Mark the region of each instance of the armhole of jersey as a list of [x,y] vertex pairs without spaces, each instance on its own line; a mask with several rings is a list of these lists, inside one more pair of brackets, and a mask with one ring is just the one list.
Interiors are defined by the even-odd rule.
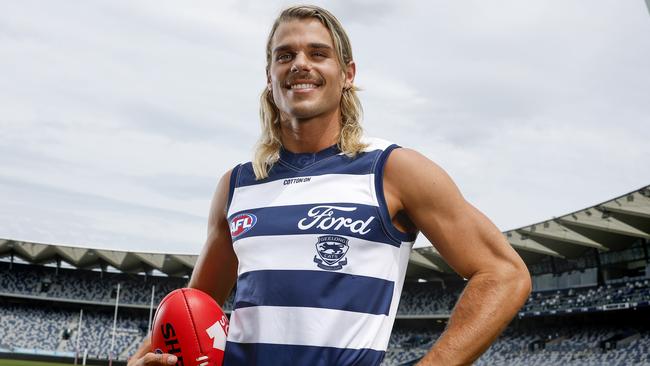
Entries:
[[226,213],[227,217],[233,199],[234,191],[238,182],[239,175],[241,168],[241,164],[238,164],[233,168],[230,177],[229,184],[228,203],[227,201]]
[[406,233],[401,231],[393,225],[387,205],[384,193],[383,184],[383,179],[385,164],[391,152],[395,149],[401,147],[398,145],[392,144],[382,151],[375,164],[374,170],[375,186],[375,191],[379,205],[379,211],[382,223],[391,237],[398,242],[413,242],[416,237],[416,233]]

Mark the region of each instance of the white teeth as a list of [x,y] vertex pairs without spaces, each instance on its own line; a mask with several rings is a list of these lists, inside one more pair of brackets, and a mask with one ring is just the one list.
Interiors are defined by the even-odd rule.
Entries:
[[318,87],[314,84],[293,84],[295,85],[291,85],[291,89],[302,89],[314,88]]

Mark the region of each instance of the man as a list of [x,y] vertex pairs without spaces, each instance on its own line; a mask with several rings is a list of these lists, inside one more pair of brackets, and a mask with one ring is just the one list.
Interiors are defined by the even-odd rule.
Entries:
[[[442,256],[468,283],[451,316],[447,328],[419,365],[460,365],[472,363],[489,347],[527,299],[532,285],[525,265],[494,225],[464,199],[445,171],[417,152],[379,140],[363,139],[359,121],[361,109],[354,84],[356,68],[348,38],[338,20],[326,10],[311,5],[286,8],[274,23],[267,44],[267,86],[261,97],[262,134],[253,162],[237,166],[223,176],[214,195],[209,220],[207,241],[198,259],[189,286],[203,290],[223,304],[237,281],[237,289],[224,365],[378,365],[383,358],[396,313],[410,251],[416,234],[421,231],[435,246]],[[150,343],[147,339],[129,364],[146,365],[174,363],[175,356],[147,353]]]

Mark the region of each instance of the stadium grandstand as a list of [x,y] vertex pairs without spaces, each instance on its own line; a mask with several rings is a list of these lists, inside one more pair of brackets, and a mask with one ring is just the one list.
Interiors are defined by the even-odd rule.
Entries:
[[[533,279],[533,293],[508,328],[475,364],[482,365],[650,365],[650,185],[591,207],[538,223],[505,232],[505,237],[526,262]],[[95,249],[0,239],[0,358],[72,361],[105,364],[110,357],[122,365],[138,346],[150,327],[151,309],[171,290],[186,285],[197,257],[190,255],[148,253]],[[443,331],[450,314],[466,282],[453,272],[432,246],[413,250],[396,321],[383,365],[413,365],[423,356]],[[232,309],[232,295],[224,307],[227,313]]]

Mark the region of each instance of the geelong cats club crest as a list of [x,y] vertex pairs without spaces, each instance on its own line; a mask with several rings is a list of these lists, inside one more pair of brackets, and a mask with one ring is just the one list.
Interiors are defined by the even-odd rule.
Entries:
[[347,264],[347,259],[345,256],[349,248],[348,239],[340,236],[331,235],[319,236],[316,245],[317,256],[315,254],[313,261],[317,264],[319,268],[327,270],[340,270],[343,266]]

